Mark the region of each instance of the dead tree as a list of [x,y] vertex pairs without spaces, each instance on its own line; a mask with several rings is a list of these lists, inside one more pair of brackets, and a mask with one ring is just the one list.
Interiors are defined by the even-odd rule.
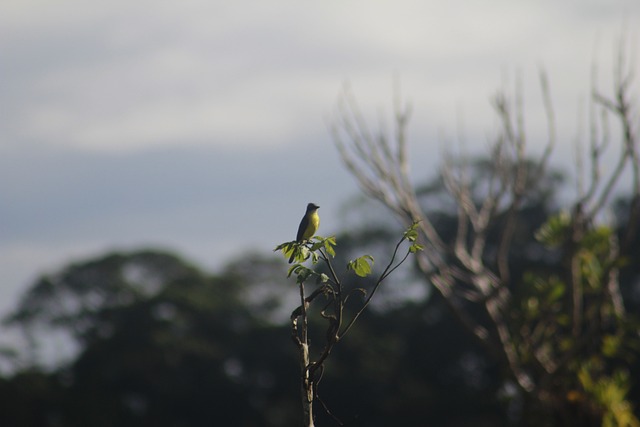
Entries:
[[[454,157],[445,155],[441,176],[448,192],[457,204],[457,231],[453,241],[445,241],[428,213],[423,209],[410,179],[406,132],[411,110],[398,96],[394,103],[394,133],[390,136],[369,126],[351,93],[347,88],[341,96],[331,130],[334,141],[346,167],[356,179],[363,192],[381,202],[406,225],[419,219],[420,243],[426,248],[417,255],[418,268],[441,295],[462,325],[493,354],[497,354],[522,393],[543,399],[552,379],[567,362],[568,356],[548,349],[547,344],[509,326],[509,315],[516,309],[512,294],[509,255],[512,248],[517,214],[530,188],[532,177],[541,176],[547,168],[556,142],[555,120],[547,76],[541,72],[540,83],[548,127],[546,146],[537,161],[530,161],[524,123],[525,115],[521,87],[517,85],[514,98],[500,92],[493,100],[493,106],[502,126],[491,147],[492,175],[485,181],[483,199],[479,202],[472,193],[472,185],[464,162],[456,162]],[[640,182],[637,133],[638,117],[631,95],[632,71],[621,52],[618,58],[613,95],[608,98],[593,86],[588,163],[589,177],[573,203],[567,225],[569,244],[578,245],[585,234],[596,222],[624,177],[631,175],[632,206],[626,226],[630,233],[635,232],[640,216]],[[578,253],[568,250],[567,255],[572,269],[568,274],[571,309],[572,332],[578,343],[587,333],[584,316],[584,285],[580,278]],[[606,277],[607,287],[602,296],[619,317],[624,315],[615,262],[626,249],[627,242],[616,242],[612,235]],[[489,252],[487,246],[488,232],[499,220],[502,227],[498,250]],[[614,168],[602,169],[603,155],[608,150],[619,150]],[[470,306],[481,306],[489,321],[489,327],[484,326],[473,316]],[[611,117],[617,121],[620,131],[619,139],[612,141],[609,125]],[[521,347],[522,343],[529,343],[527,359]],[[571,352],[579,352],[581,347],[577,342]]]

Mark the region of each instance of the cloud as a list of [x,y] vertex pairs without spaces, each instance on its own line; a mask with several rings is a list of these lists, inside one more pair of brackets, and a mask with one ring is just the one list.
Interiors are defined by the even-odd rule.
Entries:
[[[103,150],[125,150],[151,146],[199,143],[253,146],[279,144],[299,136],[324,113],[333,100],[343,79],[350,79],[365,88],[360,95],[365,103],[390,86],[392,72],[400,71],[406,88],[416,95],[413,102],[426,105],[432,113],[442,112],[442,101],[451,103],[450,116],[457,102],[484,102],[500,67],[550,61],[550,68],[566,56],[589,61],[594,19],[611,26],[611,13],[603,17],[590,11],[599,10],[597,1],[581,6],[582,15],[575,18],[575,8],[536,2],[505,4],[501,2],[474,3],[458,1],[437,4],[416,1],[301,4],[289,0],[265,3],[185,1],[178,4],[150,2],[93,2],[90,6],[80,1],[70,0],[53,3],[41,1],[11,2],[0,21],[5,41],[0,44],[8,68],[6,105],[11,105],[3,125],[10,138],[44,141]],[[561,85],[571,84],[576,78],[567,78]],[[436,114],[435,120],[444,120],[445,114]]]

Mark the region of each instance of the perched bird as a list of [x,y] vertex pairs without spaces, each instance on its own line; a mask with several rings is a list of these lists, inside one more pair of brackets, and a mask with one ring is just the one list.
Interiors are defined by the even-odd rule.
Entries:
[[[317,211],[320,207],[312,203],[308,203],[306,210],[306,212],[301,221],[297,233],[296,240],[299,244],[313,237],[317,230],[319,226],[320,219]],[[289,263],[293,262],[295,255],[295,250],[289,259]]]

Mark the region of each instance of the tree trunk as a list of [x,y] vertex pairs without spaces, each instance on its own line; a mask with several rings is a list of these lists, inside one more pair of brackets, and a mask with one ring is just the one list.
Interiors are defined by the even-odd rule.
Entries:
[[314,427],[313,412],[313,399],[314,401],[313,384],[309,375],[309,358],[308,343],[303,342],[301,346],[300,357],[301,355],[301,385],[302,389],[301,391],[303,414],[303,425],[306,427]]

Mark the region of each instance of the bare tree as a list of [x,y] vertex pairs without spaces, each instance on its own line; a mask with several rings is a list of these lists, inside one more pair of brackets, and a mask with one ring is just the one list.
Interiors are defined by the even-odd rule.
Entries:
[[[553,330],[551,325],[540,321],[537,329],[511,327],[509,318],[520,309],[514,299],[509,259],[518,214],[535,178],[546,172],[556,141],[555,119],[547,76],[541,71],[540,82],[548,128],[546,147],[537,160],[530,161],[524,123],[525,116],[521,85],[516,86],[515,97],[502,92],[495,96],[492,104],[502,126],[491,147],[493,166],[483,186],[482,199],[477,197],[465,162],[459,162],[451,155],[445,155],[441,176],[448,192],[455,201],[457,208],[457,230],[453,241],[446,241],[435,225],[435,221],[421,205],[416,191],[410,180],[406,131],[412,108],[397,96],[394,102],[394,134],[390,136],[371,127],[364,118],[351,91],[347,87],[341,96],[331,130],[337,148],[346,167],[356,179],[363,192],[381,202],[405,224],[419,220],[420,242],[426,249],[416,255],[418,268],[442,296],[451,310],[469,332],[493,354],[497,354],[521,392],[538,400],[548,399],[553,380],[599,331],[590,324],[594,315],[585,315],[585,278],[582,270],[585,235],[595,230],[600,215],[629,170],[632,183],[632,205],[626,227],[633,234],[640,219],[640,181],[637,132],[638,118],[631,92],[633,72],[621,48],[618,56],[613,94],[609,98],[593,87],[591,111],[588,184],[572,203],[571,212],[561,223],[564,232],[563,253],[569,265],[565,279],[568,284],[572,346],[564,352],[540,337],[542,332]],[[597,278],[603,280],[602,307],[613,307],[610,313],[603,309],[597,320],[604,322],[604,316],[625,317],[624,308],[617,279],[619,260],[630,242],[618,243],[614,234],[607,234],[607,254],[600,254],[603,267]],[[488,250],[487,239],[490,231],[498,222],[502,228],[497,252]],[[618,150],[617,164],[605,171],[602,166],[605,150]],[[612,141],[608,125],[611,118],[616,120],[621,131],[620,140]],[[490,322],[487,327],[475,317],[473,307],[482,307]]]

